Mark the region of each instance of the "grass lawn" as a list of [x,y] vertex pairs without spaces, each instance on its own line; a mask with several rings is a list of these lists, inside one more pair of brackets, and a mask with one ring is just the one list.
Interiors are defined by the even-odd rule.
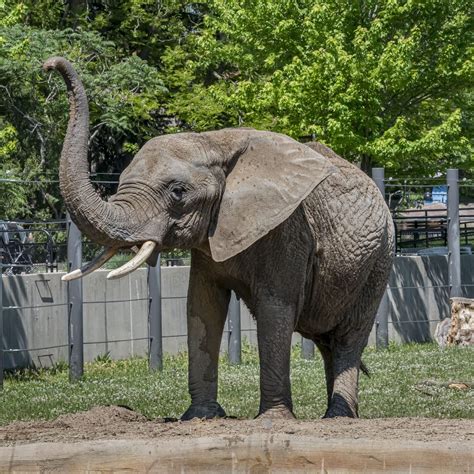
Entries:
[[[85,410],[93,406],[117,404],[126,405],[150,417],[179,417],[190,403],[187,388],[187,355],[165,357],[163,372],[149,373],[146,359],[114,361],[105,356],[86,366],[83,380],[73,384],[69,383],[66,364],[61,364],[49,370],[25,371],[7,375],[3,391],[0,395],[0,425],[17,420],[50,419],[64,413]],[[474,389],[458,390],[441,385],[450,381],[474,382],[474,348],[452,348],[441,350],[434,344],[393,344],[383,352],[367,347],[363,358],[371,373],[371,378],[361,376],[360,393],[360,416],[365,418],[388,417],[406,417],[474,418]],[[243,364],[231,367],[223,356],[220,365],[219,400],[229,416],[254,417],[259,404],[258,385],[259,381],[258,358],[256,350],[246,345],[243,352]],[[292,354],[292,373],[293,395],[296,416],[301,419],[316,419],[323,415],[326,405],[325,385],[321,359],[317,353],[314,360],[301,360],[298,346]],[[428,380],[438,383],[432,385],[422,383]]]

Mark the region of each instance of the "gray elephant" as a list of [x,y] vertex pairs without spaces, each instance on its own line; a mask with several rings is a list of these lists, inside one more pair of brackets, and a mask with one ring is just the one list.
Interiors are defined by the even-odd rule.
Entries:
[[88,265],[65,276],[65,280],[81,277],[99,267],[120,249],[140,247],[135,256],[122,267],[109,273],[108,278],[115,278],[128,274],[145,262],[155,266],[159,251],[175,248],[191,249],[192,257],[187,307],[190,408],[182,415],[183,420],[224,416],[225,412],[217,402],[218,356],[231,290],[243,299],[256,320],[260,365],[260,416],[293,417],[290,377],[290,350],[292,333],[296,331],[315,342],[324,360],[328,400],[327,417],[343,416],[356,417],[358,413],[358,381],[361,359],[392,264],[394,235],[391,216],[377,188],[366,175],[321,144],[304,145],[284,135],[250,129],[230,129],[201,133],[184,133],[161,136],[148,141],[121,175],[117,193],[107,202],[101,199],[89,180],[87,155],[89,128],[88,104],[83,85],[70,63],[62,58],[53,56],[44,65],[45,70],[58,69],[66,83],[70,100],[70,117],[60,162],[60,184],[65,203],[75,223],[92,240],[105,246],[104,252]]

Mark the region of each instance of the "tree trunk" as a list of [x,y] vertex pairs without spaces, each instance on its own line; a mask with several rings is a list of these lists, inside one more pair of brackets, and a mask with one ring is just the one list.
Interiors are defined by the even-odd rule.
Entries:
[[371,157],[365,154],[361,156],[360,165],[361,170],[365,172],[367,175],[371,176],[371,171],[373,166],[373,162]]

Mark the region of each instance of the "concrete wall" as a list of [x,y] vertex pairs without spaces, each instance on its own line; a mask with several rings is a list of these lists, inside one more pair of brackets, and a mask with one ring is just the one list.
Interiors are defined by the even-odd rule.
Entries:
[[[5,367],[48,366],[61,360],[68,361],[68,346],[67,284],[60,280],[62,273],[50,273],[3,277],[3,316],[4,321],[3,342],[4,349],[14,349],[14,352],[5,352]],[[148,344],[148,294],[146,269],[141,269],[119,280],[109,280],[105,278],[107,271],[97,271],[83,280],[84,315],[84,351],[85,361],[90,361],[98,356],[108,353],[115,359],[146,355]],[[162,267],[163,351],[172,354],[187,350],[186,299],[190,267]],[[243,336],[256,345],[256,331],[255,324],[248,310],[242,302],[241,325]],[[222,350],[227,348],[228,330],[227,326],[223,336]],[[38,349],[33,351],[18,351],[31,348]]]
[[[389,283],[388,295],[389,299],[389,339],[404,342],[422,342],[431,340],[438,322],[443,319],[450,316],[450,311],[448,277],[448,265],[447,256],[434,255],[430,256],[396,257]],[[461,255],[461,269],[462,295],[467,298],[474,298],[474,255]]]
[[[34,348],[40,350],[5,352],[5,363],[7,368],[28,366],[32,364],[48,366],[55,362],[68,359],[67,343],[68,339],[66,284],[60,280],[61,274],[35,274],[18,276],[3,277],[4,291],[3,301],[4,311],[3,348],[8,349]],[[84,279],[84,326],[85,360],[89,361],[108,352],[114,359],[145,355],[147,350],[147,316],[148,302],[146,270],[141,269],[122,279],[109,281],[105,277],[106,271],[98,271]],[[437,322],[450,314],[447,266],[447,256],[428,256],[424,257],[397,257],[389,284],[389,330],[391,340],[404,341],[425,341],[430,339]],[[175,353],[186,350],[186,297],[190,267],[162,267],[163,348],[165,353]],[[474,298],[474,256],[464,254],[461,258],[463,290],[463,297]],[[242,336],[256,345],[255,324],[247,308],[241,303]],[[222,348],[226,347],[228,332],[224,332]],[[369,343],[374,343],[375,335],[373,330]],[[294,342],[299,341],[301,337],[294,335]]]

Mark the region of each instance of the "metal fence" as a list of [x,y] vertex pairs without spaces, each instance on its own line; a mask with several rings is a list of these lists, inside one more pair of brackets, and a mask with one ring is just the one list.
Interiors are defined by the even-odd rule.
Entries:
[[[429,184],[400,181],[384,177],[384,170],[376,167],[373,171],[373,178],[391,208],[397,233],[397,251],[398,255],[417,254],[445,254],[448,259],[448,281],[436,285],[398,286],[389,286],[388,291],[442,288],[448,291],[450,297],[461,296],[463,290],[474,285],[469,283],[461,286],[460,252],[470,253],[473,245],[474,223],[474,206],[459,206],[459,187],[472,187],[472,183],[459,180],[458,170],[448,170],[445,184],[438,178]],[[56,220],[41,222],[23,220],[16,222],[17,228],[10,227],[14,223],[4,221],[6,228],[0,227],[0,273],[7,275],[31,272],[43,267],[45,271],[72,270],[80,267],[83,260],[89,260],[97,250],[91,242],[84,241],[75,225],[70,220]],[[84,341],[83,320],[83,304],[112,303],[118,301],[83,301],[82,281],[68,282],[67,302],[54,305],[64,307],[68,320],[68,341],[64,344],[50,347],[68,347],[69,356],[70,378],[75,381],[83,375],[85,345],[116,341]],[[149,364],[151,370],[162,369],[163,353],[161,277],[161,266],[148,269],[148,336],[135,339],[148,342]],[[229,308],[227,336],[230,363],[241,363],[241,339],[240,304],[233,294]],[[381,303],[375,323],[376,343],[379,348],[388,345],[389,324],[394,324],[388,317],[388,294],[386,293]],[[3,354],[16,351],[36,351],[43,348],[3,348],[3,322],[4,312],[13,309],[2,305],[2,284],[0,279],[0,360],[0,386],[3,382]],[[427,200],[429,191],[433,200],[433,188],[442,189],[446,189],[446,196],[441,195],[440,207],[436,209],[423,208],[420,200]],[[309,358],[314,357],[314,343],[302,338],[302,357]],[[165,257],[167,266],[185,262],[182,255]],[[423,320],[397,320],[397,324],[427,323]],[[115,182],[106,180],[107,186]],[[425,190],[421,194],[417,189]],[[420,209],[409,209],[414,206]]]
[[[84,301],[82,280],[74,280],[67,283],[67,301],[53,304],[44,304],[40,306],[20,306],[3,304],[3,278],[0,278],[0,389],[3,385],[4,377],[4,355],[9,353],[28,352],[28,353],[61,348],[68,348],[69,373],[71,382],[82,378],[84,367],[84,347],[88,345],[136,341],[147,341],[148,347],[149,366],[150,370],[161,370],[163,366],[163,341],[162,326],[162,301],[170,298],[162,298],[161,289],[161,263],[159,258],[157,267],[148,267],[147,288],[147,296],[144,298]],[[64,314],[68,322],[68,330],[67,341],[61,344],[55,344],[44,347],[4,347],[4,317],[12,310],[23,311],[37,308],[47,309],[58,308],[64,308]],[[83,324],[84,320],[83,313],[84,305],[124,303],[138,302],[146,300],[148,309],[147,313],[148,331],[147,337],[99,340],[85,340]],[[241,340],[240,335],[240,304],[233,293],[229,307],[228,328],[225,332],[227,336],[229,359],[231,363],[240,363]],[[80,232],[73,222],[68,218],[66,231],[67,235],[67,266],[64,270],[71,271],[82,266],[83,256],[83,240]],[[7,269],[26,268],[20,264],[11,265],[9,261],[6,265]],[[0,275],[3,269],[3,252],[0,248]],[[175,334],[171,337],[185,337],[187,334]]]
[[[420,255],[438,254],[447,255],[448,263],[448,281],[438,285],[421,285],[411,287],[416,289],[444,288],[449,291],[449,298],[462,296],[463,288],[474,286],[470,284],[461,285],[461,223],[466,246],[462,250],[469,255],[472,251],[472,237],[474,229],[474,207],[468,206],[460,206],[460,185],[466,187],[472,187],[472,183],[464,180],[460,182],[458,169],[447,169],[445,185],[440,186],[440,178],[436,178],[436,184],[411,184],[410,188],[432,189],[436,186],[439,191],[440,204],[446,204],[444,210],[442,205],[437,209],[433,209],[431,214],[429,209],[402,211],[397,215],[396,207],[392,206],[390,200],[391,192],[387,192],[387,188],[400,187],[400,183],[394,184],[392,179],[385,180],[384,168],[375,168],[373,172],[373,177],[381,192],[386,198],[393,213],[397,239],[397,254],[414,253]],[[388,346],[389,323],[388,312],[388,291],[410,289],[406,286],[389,286],[382,299],[376,318],[376,340],[377,346],[384,347]],[[416,322],[425,323],[426,319],[418,321],[397,321],[398,324],[412,324]],[[420,252],[420,240],[423,244],[424,252]],[[434,240],[436,246],[429,247]],[[412,236],[407,240],[406,235]],[[427,198],[424,192],[423,199]],[[406,182],[402,186],[407,187]]]
[[3,275],[10,275],[40,272],[51,272],[60,270],[58,262],[66,262],[66,220],[41,221],[29,220],[16,220],[14,221],[0,221],[0,250],[3,255]]

